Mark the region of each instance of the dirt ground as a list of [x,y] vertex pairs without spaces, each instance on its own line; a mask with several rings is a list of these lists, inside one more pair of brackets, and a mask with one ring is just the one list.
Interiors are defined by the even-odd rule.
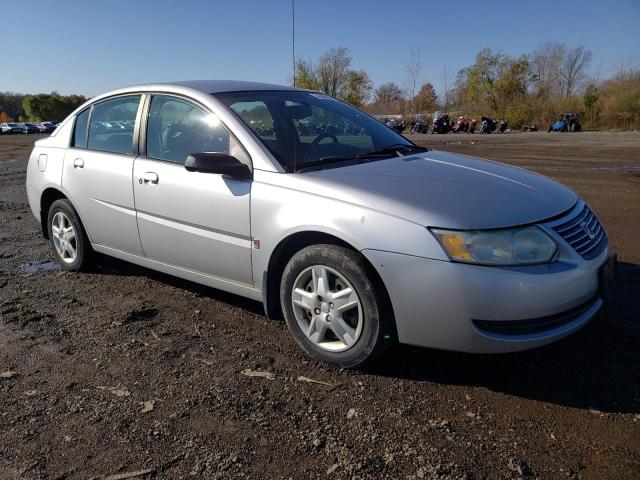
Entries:
[[[620,258],[619,281],[608,303],[588,326],[566,340],[534,351],[496,356],[475,356],[398,346],[379,362],[359,371],[340,371],[308,359],[289,336],[283,322],[265,319],[260,304],[104,257],[92,273],[71,275],[48,263],[53,257],[28,207],[25,189],[25,165],[35,136],[0,136],[0,374],[0,440],[0,479],[128,478],[132,471],[146,478],[441,478],[640,479],[640,133],[591,133],[576,134],[420,135],[411,138],[432,147],[502,161],[533,170],[560,180],[583,195],[600,217]],[[241,375],[245,368],[273,373],[273,379]],[[300,382],[300,375],[326,383]]]

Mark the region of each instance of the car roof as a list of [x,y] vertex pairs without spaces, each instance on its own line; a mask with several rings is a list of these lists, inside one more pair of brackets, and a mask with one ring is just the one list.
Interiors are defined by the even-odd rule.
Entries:
[[186,87],[204,92],[209,94],[213,93],[234,92],[264,90],[292,90],[292,86],[285,86],[258,82],[229,80],[193,80],[187,81],[166,82],[165,85],[173,85]]

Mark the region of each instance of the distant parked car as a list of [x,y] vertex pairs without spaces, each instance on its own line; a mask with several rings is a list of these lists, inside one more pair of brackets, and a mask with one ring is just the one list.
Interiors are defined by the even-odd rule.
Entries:
[[34,124],[29,122],[26,122],[21,124],[23,131],[22,133],[28,134],[32,134],[39,133],[39,129],[37,125]]
[[3,123],[1,124],[0,125],[0,129],[2,134],[12,134],[23,133],[23,129],[19,124],[15,123]]
[[576,113],[567,113],[560,115],[557,121],[549,126],[548,132],[577,132],[581,131],[581,124],[578,117]]
[[40,133],[52,133],[56,128],[56,124],[52,122],[41,122],[41,123],[37,125],[39,129]]

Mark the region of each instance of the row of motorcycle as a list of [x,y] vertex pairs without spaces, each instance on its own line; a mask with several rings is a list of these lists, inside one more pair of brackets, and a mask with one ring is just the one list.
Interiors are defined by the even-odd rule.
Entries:
[[468,119],[464,116],[460,116],[455,122],[445,113],[436,112],[430,126],[421,119],[415,119],[410,124],[410,133],[421,133],[425,134],[429,133],[433,134],[460,133],[476,133],[477,129],[479,134],[504,133],[508,127],[508,123],[503,120],[499,122],[490,117],[481,116],[479,127],[476,119]]

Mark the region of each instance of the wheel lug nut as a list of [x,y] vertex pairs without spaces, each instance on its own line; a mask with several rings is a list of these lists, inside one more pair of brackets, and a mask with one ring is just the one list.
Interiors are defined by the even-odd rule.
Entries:
[[334,304],[333,303],[329,303],[329,305],[330,309],[334,309]]
[[321,313],[321,312],[319,308],[315,308],[314,312],[316,313],[314,314],[318,314],[317,315]]
[[332,319],[333,318],[329,315],[326,316],[326,321],[330,322]]

